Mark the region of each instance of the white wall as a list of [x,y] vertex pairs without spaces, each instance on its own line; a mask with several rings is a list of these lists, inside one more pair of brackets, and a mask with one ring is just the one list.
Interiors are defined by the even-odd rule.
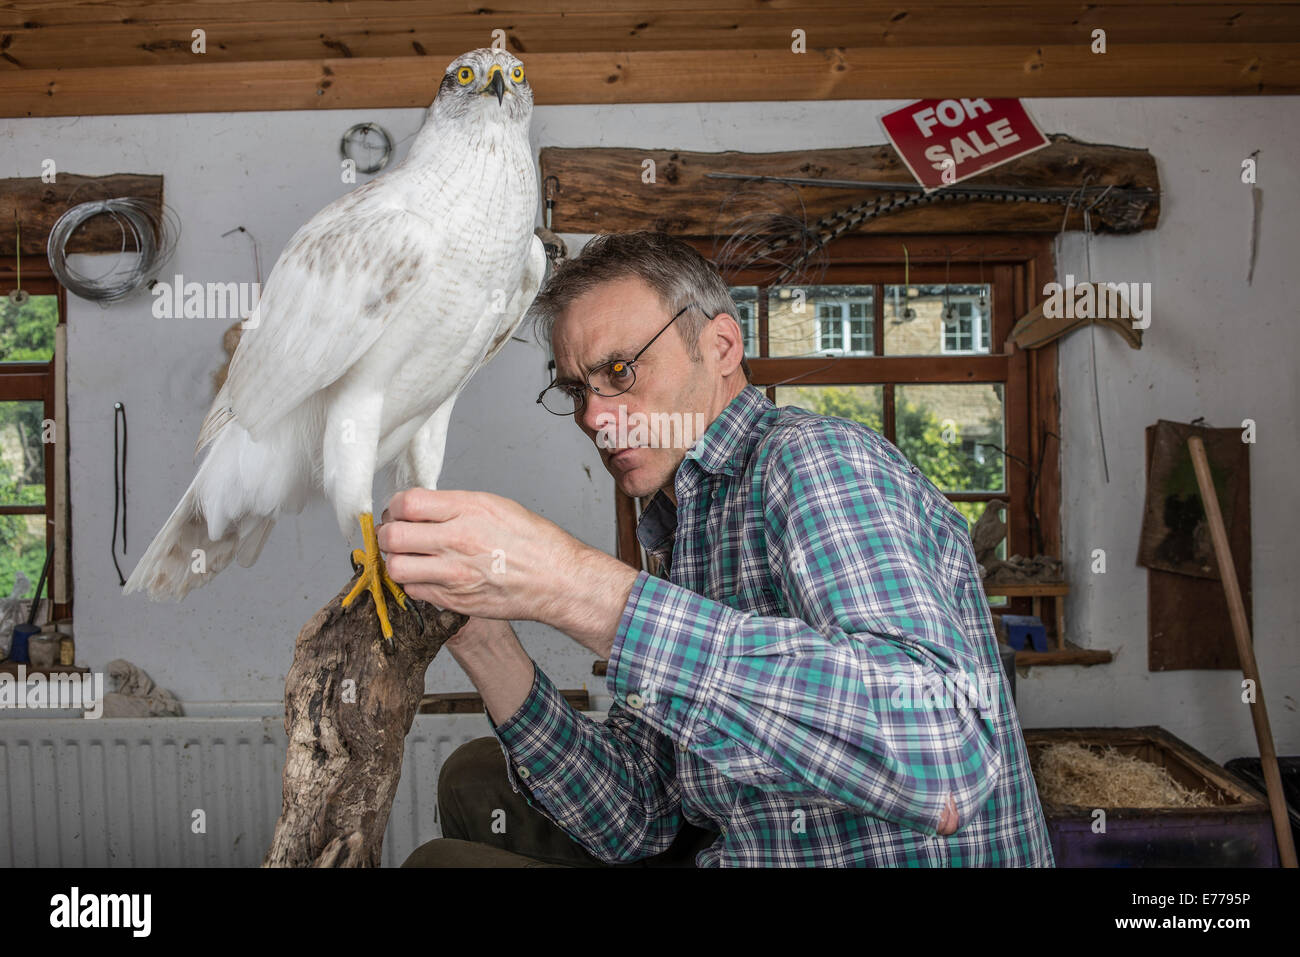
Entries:
[[[1143,428],[1160,418],[1233,426],[1248,416],[1259,424],[1252,466],[1256,646],[1279,752],[1300,753],[1298,612],[1290,571],[1300,531],[1293,488],[1300,460],[1295,377],[1300,364],[1294,248],[1298,235],[1296,98],[1029,99],[1028,107],[1043,129],[1085,140],[1151,149],[1158,161],[1163,192],[1160,227],[1133,237],[1097,237],[1091,254],[1095,279],[1153,282],[1155,314],[1140,353],[1105,332],[1097,339],[1110,483],[1101,478],[1086,333],[1065,339],[1061,359],[1066,558],[1074,590],[1066,627],[1077,643],[1117,651],[1115,663],[1091,668],[1036,668],[1018,681],[1025,726],[1160,724],[1220,761],[1256,750],[1251,725],[1232,671],[1147,673],[1145,571],[1134,566],[1143,497]],[[113,402],[124,401],[131,421],[129,569],[191,479],[194,437],[211,398],[209,377],[222,361],[222,321],[153,319],[145,296],[107,309],[70,297],[69,375],[78,649],[81,662],[99,670],[112,657],[130,658],[185,700],[278,700],[298,627],[350,577],[347,552],[323,504],[281,521],[254,569],[233,568],[180,605],[153,605],[138,596],[122,599],[110,558]],[[337,139],[353,122],[377,120],[407,146],[422,117],[418,109],[0,121],[0,176],[38,176],[42,158],[74,173],[161,173],[184,230],[176,256],[164,272],[202,281],[253,280],[248,241],[219,234],[243,224],[262,242],[264,274],[294,229],[347,187],[339,182]],[[542,351],[531,344],[512,343],[467,388],[453,418],[444,486],[485,489],[515,498],[596,546],[613,547],[612,483],[576,429],[532,404],[545,379]],[[886,142],[877,118],[904,101],[539,108],[532,127],[536,145],[755,150],[852,146]],[[527,648],[560,686],[604,689],[590,674],[590,655],[548,628],[520,625]],[[1245,284],[1250,197],[1239,179],[1239,161],[1257,148],[1264,201],[1262,239],[1253,287]],[[430,669],[430,691],[466,689],[469,684],[448,656]],[[1085,274],[1080,243],[1067,236],[1060,273]],[[1095,547],[1108,550],[1108,574],[1092,576],[1088,556]]]

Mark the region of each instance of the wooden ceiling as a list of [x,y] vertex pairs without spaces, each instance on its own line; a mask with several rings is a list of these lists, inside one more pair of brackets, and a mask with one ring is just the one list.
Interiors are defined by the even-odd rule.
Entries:
[[[266,0],[168,0],[0,0],[0,116],[26,116],[414,106],[428,105],[446,62],[467,49],[491,44],[494,29],[525,63],[541,104],[994,96],[1086,96],[1292,94],[1300,92],[1300,3],[1259,0],[1241,3],[1116,0],[1096,3],[1031,0],[1002,2],[884,3],[866,0],[603,0],[581,3],[570,0],[428,0]],[[1106,30],[1107,53],[1092,53],[1094,29]],[[792,53],[792,30],[805,31],[807,53]],[[206,31],[206,53],[191,51],[193,30]]]

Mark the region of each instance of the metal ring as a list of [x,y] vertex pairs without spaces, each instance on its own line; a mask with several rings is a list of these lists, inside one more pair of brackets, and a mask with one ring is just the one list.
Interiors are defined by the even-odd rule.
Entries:
[[[394,148],[392,138],[384,128],[372,122],[366,122],[353,125],[347,130],[340,141],[340,152],[342,157],[357,164],[357,171],[367,175],[375,173],[386,167],[391,158]],[[383,154],[375,165],[363,167],[348,151],[349,145],[353,143],[352,138],[354,134],[373,131],[378,133],[383,138],[384,146]]]

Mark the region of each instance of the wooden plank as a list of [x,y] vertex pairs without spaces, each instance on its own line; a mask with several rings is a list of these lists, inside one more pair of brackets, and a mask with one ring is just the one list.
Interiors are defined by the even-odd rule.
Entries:
[[[89,669],[85,667],[57,665],[53,665],[43,668],[32,668],[29,664],[21,666],[26,669],[25,674],[29,677],[34,675],[81,674],[89,673]],[[7,659],[0,662],[0,674],[5,674],[17,677],[19,665],[14,661]]]
[[966,356],[957,357],[919,356],[782,358],[751,359],[750,363],[755,382],[760,385],[775,384],[797,379],[799,385],[838,384],[849,382],[857,384],[896,383],[964,383],[1005,381],[1008,375],[1006,356]]
[[59,320],[55,330],[56,338],[54,362],[54,404],[55,438],[50,481],[53,487],[51,532],[54,546],[54,556],[51,574],[51,596],[57,608],[68,604],[71,593],[71,559],[68,472],[67,371],[67,325],[61,308]]
[[[714,153],[629,148],[541,149],[540,160],[542,176],[555,175],[559,182],[553,225],[557,232],[587,233],[649,228],[684,235],[727,235],[735,214],[725,212],[739,193],[742,181],[710,178],[710,172],[862,182],[916,183],[891,144],[864,147],[755,153],[733,151]],[[1049,146],[1008,163],[964,185],[1061,188],[1081,184],[1087,176],[1095,184],[1160,189],[1154,157],[1146,150],[1087,143],[1057,133]],[[860,232],[968,232],[976,222],[981,232],[1058,232],[1061,228],[1065,205],[1027,202],[960,202],[911,209],[872,220]],[[873,191],[800,185],[798,192],[799,207],[810,222],[870,197]],[[754,214],[756,204],[770,196],[773,213],[790,211],[791,187],[778,184],[745,185],[745,214]],[[1158,196],[1141,217],[1140,229],[1155,228],[1159,215]],[[656,183],[642,182],[645,160],[654,160]],[[1096,214],[1093,228],[1103,232],[1113,226],[1104,214]],[[1080,211],[1072,209],[1066,228],[1082,228]]]
[[[1277,94],[1300,93],[1300,51],[1295,44],[1200,43],[1128,45],[1119,53],[1097,56],[1082,43],[1073,45],[811,49],[801,56],[782,50],[649,51],[529,54],[527,66],[539,104],[860,99],[966,96],[996,97]],[[345,109],[425,106],[432,100],[440,70],[431,72],[428,57],[404,56],[114,67],[0,70],[0,116],[51,116],[301,109]]]
[[1088,666],[1110,663],[1113,659],[1113,652],[1101,649],[1082,649],[1067,641],[1065,650],[1051,650],[1046,652],[1028,651],[1017,651],[1015,657],[1015,667],[1079,665]]
[[[1062,514],[1059,367],[1058,341],[1030,352],[1028,357],[1032,371],[1034,412],[1031,419],[1034,429],[1033,461],[1040,470],[1037,494],[1038,512],[1043,521],[1040,530],[1042,535],[1041,550],[1044,555],[1063,557],[1061,521]],[[1043,300],[1043,285],[1056,280],[1052,241],[1042,237],[1036,257],[1026,264],[1028,275],[1027,286],[1032,292],[1028,305],[1036,305]]]
[[[562,0],[509,0],[486,7],[460,0],[364,0],[342,4],[319,0],[210,0],[198,2],[163,0],[109,0],[92,3],[64,0],[25,2],[0,2],[0,29],[54,32],[70,26],[118,27],[152,23],[181,26],[217,24],[223,29],[249,23],[273,30],[286,23],[343,30],[358,22],[397,19],[414,24],[422,21],[479,23],[483,33],[497,27],[513,32],[534,18],[573,24],[575,33],[583,33],[588,18],[609,17],[617,28],[653,30],[664,16],[694,14],[731,28],[778,16],[780,26],[802,26],[832,15],[869,25],[884,42],[925,42],[925,35],[1008,36],[1031,43],[1036,35],[1049,42],[1045,31],[1058,30],[1066,40],[1088,35],[1096,25],[1131,41],[1157,39],[1163,34],[1179,38],[1217,31],[1247,38],[1252,30],[1270,27],[1281,31],[1295,24],[1294,0],[1250,0],[1241,4],[1215,0],[1121,0],[1083,5],[1071,0],[1011,0],[973,5],[959,0],[910,6],[905,11],[887,0],[664,0],[650,5],[641,0],[606,0],[593,12],[591,4]],[[1169,16],[1176,3],[1178,17]]]
[[[115,0],[1,0],[0,5],[0,26],[15,27],[36,22],[45,27],[83,23],[117,23],[134,20],[187,24],[295,21],[345,22],[355,18],[445,16],[474,15],[487,25],[504,18],[541,14],[567,19],[590,11],[591,3],[580,0],[505,0],[487,7],[470,0],[350,0],[346,4],[321,0]],[[851,11],[876,11],[877,15],[890,16],[896,9],[878,0],[737,0],[661,0],[652,6],[658,11],[708,10],[719,15],[751,15],[771,9],[799,14],[810,7]],[[647,12],[645,0],[604,0],[599,6],[605,11],[631,14]],[[1289,2],[1294,0],[1250,0],[1247,6]],[[1035,5],[1034,0],[1013,0],[1012,5],[1027,9]],[[1120,6],[1137,0],[1120,0]],[[1178,0],[1154,0],[1159,4]],[[1059,5],[1062,0],[1045,0]]]
[[[481,695],[475,692],[456,692],[448,693],[425,694],[420,700],[418,714],[480,714],[484,712],[484,703]],[[580,711],[590,710],[590,702],[589,693],[584,689],[576,690],[561,690],[560,693],[571,706]]]
[[[40,177],[0,179],[0,223],[7,224],[0,231],[0,255],[13,256],[15,251],[15,232],[12,226],[16,214],[21,224],[22,254],[40,257],[40,266],[45,267],[46,246],[50,230],[56,221],[71,207],[85,201],[129,196],[137,197],[160,207],[163,201],[163,177],[159,175],[135,174],[116,174],[104,176],[90,176],[59,172],[54,183],[44,183]],[[102,215],[88,220],[72,234],[66,248],[71,253],[101,252],[118,252],[122,246],[121,226],[110,216]]]
[[207,30],[206,62],[223,62],[426,55],[441,63],[466,50],[491,44],[493,29],[504,29],[508,48],[517,54],[669,50],[773,50],[790,53],[792,28],[803,29],[809,48],[953,46],[1050,46],[1089,45],[1093,28],[1101,27],[1125,47],[1136,44],[1300,42],[1300,20],[1293,6],[1245,3],[1227,11],[1219,3],[1186,3],[1172,19],[1164,9],[1012,3],[980,4],[978,16],[963,4],[931,4],[902,11],[879,3],[850,6],[803,5],[797,10],[716,5],[712,8],[580,9],[558,13],[535,9],[419,9],[401,14],[399,2],[365,15],[352,3],[303,5],[280,18],[266,15],[263,4],[232,17],[233,3],[178,16],[185,4],[150,5],[118,19],[98,18],[50,24],[41,14],[4,10],[0,18],[9,39],[0,55],[3,62],[24,69],[189,64],[195,60],[191,32],[196,26]]
[[1036,584],[984,584],[984,591],[987,596],[1012,597],[1057,596],[1069,595],[1070,590],[1068,583],[1038,583]]

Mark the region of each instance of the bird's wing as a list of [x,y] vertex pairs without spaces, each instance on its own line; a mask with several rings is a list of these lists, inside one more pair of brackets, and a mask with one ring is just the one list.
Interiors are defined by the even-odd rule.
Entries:
[[520,286],[509,303],[488,350],[483,358],[475,367],[471,376],[486,365],[504,346],[520,325],[539,289],[545,274],[547,260],[543,243],[534,235],[527,262],[521,279]]
[[432,298],[447,234],[422,217],[401,208],[364,203],[360,200],[329,206],[296,233],[271,272],[255,313],[230,364],[228,376],[200,431],[199,448],[207,444],[226,421],[235,416],[255,438],[307,398],[337,380],[368,350],[411,302]]

